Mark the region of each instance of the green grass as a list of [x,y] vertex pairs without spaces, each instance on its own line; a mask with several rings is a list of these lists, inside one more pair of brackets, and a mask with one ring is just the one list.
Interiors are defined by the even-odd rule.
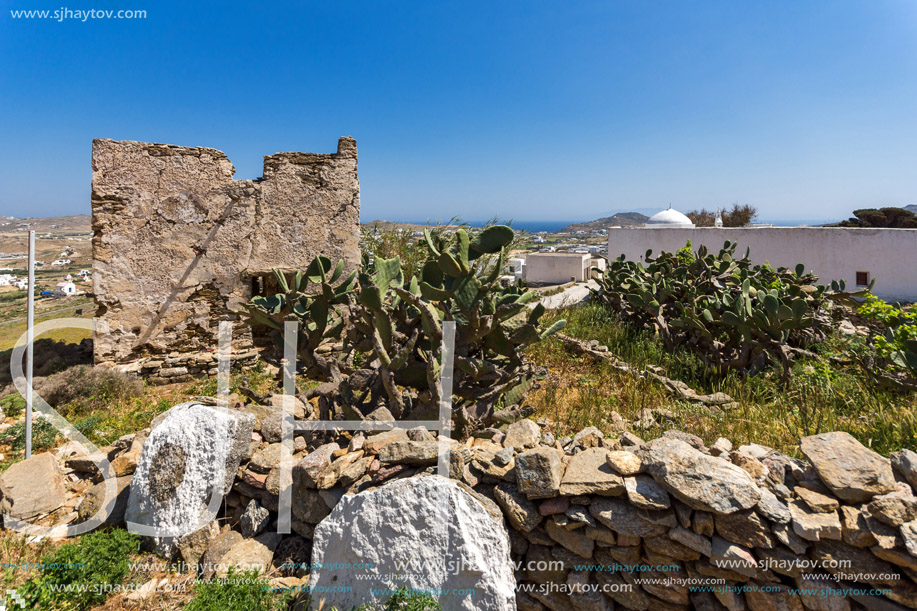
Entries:
[[[32,449],[33,453],[43,452],[55,448],[59,432],[51,423],[43,419],[33,420],[32,433]],[[24,453],[25,445],[25,420],[16,423],[0,435],[0,444],[7,445],[16,453]]]
[[[197,583],[194,588],[194,598],[184,607],[184,611],[222,611],[226,609],[235,609],[249,611],[278,611],[288,609],[296,598],[294,590],[280,590],[271,586],[269,581],[259,576],[258,571],[253,571],[235,574],[231,568],[226,578]],[[426,593],[411,592],[406,588],[400,588],[386,601],[375,605],[365,604],[352,609],[352,611],[441,611],[441,607],[433,597]],[[338,607],[332,605],[329,611],[340,611]],[[309,608],[308,603],[302,608]]]
[[917,396],[878,390],[858,367],[837,365],[829,359],[844,353],[852,340],[833,336],[814,349],[827,360],[805,359],[795,362],[790,386],[782,386],[779,366],[750,377],[736,371],[717,377],[699,358],[685,350],[666,351],[651,332],[638,329],[617,319],[596,302],[549,313],[545,317],[547,324],[560,317],[569,321],[565,333],[581,339],[596,339],[619,358],[640,369],[652,364],[663,367],[668,377],[683,381],[700,393],[725,392],[737,401],[740,406],[719,416],[710,414],[703,406],[676,401],[653,382],[616,371],[603,363],[595,363],[591,357],[575,357],[566,351],[558,340],[552,339],[532,347],[527,354],[532,362],[547,365],[552,373],[528,399],[544,415],[552,418],[564,432],[572,432],[590,424],[610,431],[613,411],[633,422],[645,407],[674,411],[675,419],[637,434],[649,439],[672,427],[692,432],[710,443],[722,435],[736,444],[757,442],[797,456],[799,437],[832,430],[848,431],[866,445],[884,454],[900,448],[917,448]]
[[221,611],[229,609],[251,611],[278,611],[287,609],[291,603],[292,593],[273,590],[266,579],[260,578],[257,571],[250,571],[236,574],[231,568],[226,578],[196,584],[194,588],[194,598],[184,607],[184,611]]
[[[110,589],[123,583],[129,572],[130,555],[138,552],[139,538],[124,529],[95,531],[63,545],[42,558],[45,568],[38,577],[27,582],[16,589],[27,602],[28,608],[41,609],[66,609],[74,611],[83,611],[105,600]],[[61,591],[61,587],[72,586],[71,591]],[[7,608],[17,608],[7,599]]]

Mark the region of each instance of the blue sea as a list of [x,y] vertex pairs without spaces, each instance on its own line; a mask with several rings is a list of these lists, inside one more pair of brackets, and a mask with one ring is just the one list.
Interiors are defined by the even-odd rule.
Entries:
[[[501,223],[510,225],[514,229],[534,233],[541,232],[554,233],[573,223],[588,222],[595,219],[585,220],[541,221],[500,220]],[[759,224],[768,224],[788,227],[802,225],[817,226],[835,222],[843,219],[832,220],[816,219],[782,220],[762,219],[754,221]],[[466,221],[470,226],[483,226],[485,221]],[[404,222],[418,224],[427,224],[427,221],[401,221]]]

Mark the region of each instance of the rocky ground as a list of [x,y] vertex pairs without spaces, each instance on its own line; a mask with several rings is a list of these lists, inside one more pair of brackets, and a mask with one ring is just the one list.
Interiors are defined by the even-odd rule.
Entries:
[[[485,429],[466,441],[449,440],[449,474],[465,495],[500,527],[517,570],[498,579],[465,569],[443,583],[475,584],[498,600],[507,587],[514,589],[518,609],[782,609],[917,608],[917,454],[906,449],[884,459],[845,433],[825,433],[800,440],[805,462],[753,443],[736,448],[722,437],[708,448],[699,437],[673,430],[647,444],[628,431],[609,435],[591,426],[572,437],[555,439],[548,421],[521,420],[501,429]],[[152,428],[122,438],[93,457],[84,456],[73,443],[13,465],[0,478],[3,512],[40,523],[81,523],[102,507],[105,491],[97,459],[108,459],[116,484],[106,523],[123,526],[125,519],[164,527],[186,523],[203,511],[214,480],[223,499],[217,517],[190,536],[147,538],[147,547],[195,567],[203,578],[224,576],[231,566],[258,568],[286,588],[321,582],[321,572],[310,571],[310,560],[367,560],[369,540],[374,550],[395,549],[410,556],[405,539],[420,547],[432,545],[428,528],[414,521],[431,511],[431,492],[418,493],[415,484],[355,512],[353,496],[391,489],[392,482],[435,474],[439,445],[435,435],[423,429],[362,433],[296,433],[292,445],[291,534],[277,534],[282,454],[280,396],[275,394],[262,404],[235,399],[229,413],[201,404],[180,405],[154,421]],[[454,533],[468,557],[500,555],[470,526]],[[293,413],[297,420],[317,418],[313,403],[296,399]],[[403,585],[428,586],[434,573],[404,577]],[[692,591],[689,585],[716,583],[712,591]],[[443,608],[483,608],[448,600]],[[394,529],[387,535],[373,535],[378,526]],[[332,527],[343,518],[348,528]]]

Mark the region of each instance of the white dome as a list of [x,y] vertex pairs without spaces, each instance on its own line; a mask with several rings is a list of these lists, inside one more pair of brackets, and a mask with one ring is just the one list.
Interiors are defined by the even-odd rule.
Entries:
[[694,228],[695,226],[688,217],[680,212],[669,207],[668,209],[660,211],[648,219],[646,223],[646,227],[655,228]]

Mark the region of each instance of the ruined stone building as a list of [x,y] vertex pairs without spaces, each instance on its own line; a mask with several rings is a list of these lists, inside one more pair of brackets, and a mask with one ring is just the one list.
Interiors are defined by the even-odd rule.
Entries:
[[233,180],[234,166],[224,153],[215,149],[103,139],[93,141],[92,169],[93,285],[97,307],[94,353],[96,363],[133,363],[149,372],[175,377],[212,367],[220,319],[239,320],[238,312],[276,268],[291,270],[304,269],[318,253],[345,262],[351,270],[359,264],[359,190],[356,141],[341,137],[335,154],[283,153],[265,156],[263,177],[255,180]]

